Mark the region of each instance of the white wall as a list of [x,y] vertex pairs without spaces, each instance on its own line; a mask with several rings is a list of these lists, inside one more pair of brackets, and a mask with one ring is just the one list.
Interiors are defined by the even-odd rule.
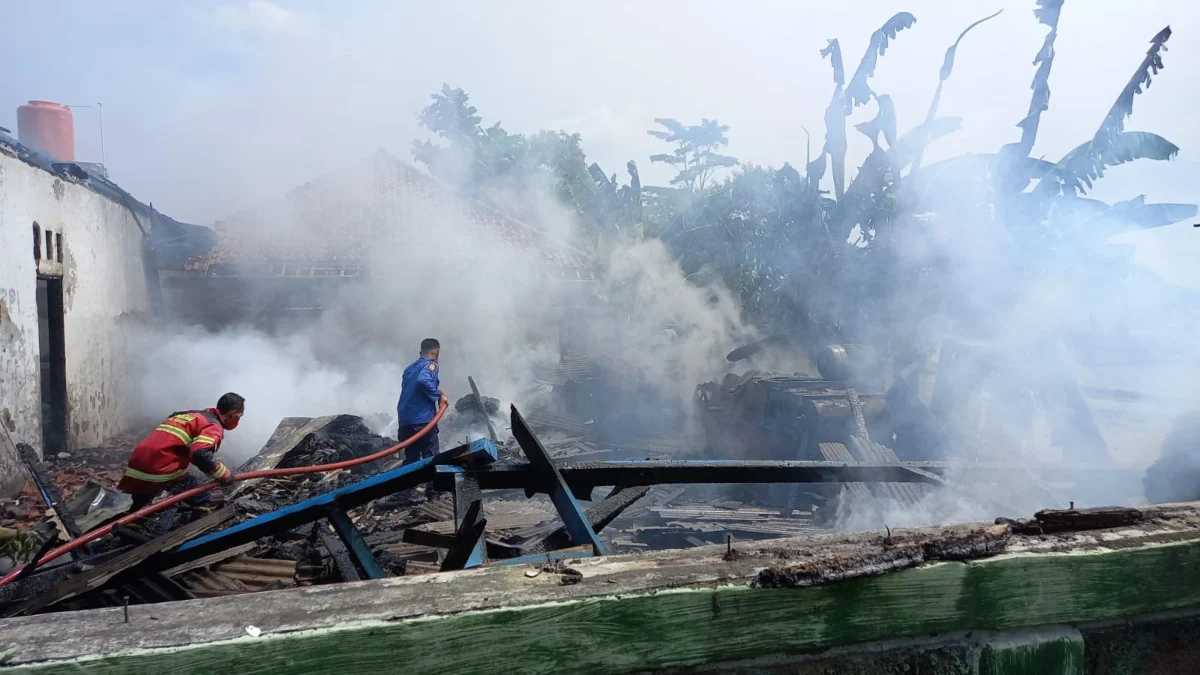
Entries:
[[[62,235],[68,418],[68,447],[72,449],[93,446],[130,428],[132,420],[128,378],[127,332],[148,314],[149,305],[141,249],[141,234],[129,210],[83,185],[70,182],[18,160],[6,146],[0,145],[0,420],[14,440],[42,450],[38,322],[36,299],[37,264],[33,253],[33,224]],[[6,443],[0,440],[0,497],[13,493],[25,479]],[[148,216],[138,213],[144,227],[149,227]]]

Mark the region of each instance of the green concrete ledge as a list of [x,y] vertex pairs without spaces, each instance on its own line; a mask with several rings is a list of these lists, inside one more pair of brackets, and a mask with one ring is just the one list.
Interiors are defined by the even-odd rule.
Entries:
[[[53,614],[0,621],[0,654],[8,654],[0,673],[192,673],[407,672],[430,673],[559,672],[616,673],[697,666],[817,652],[861,644],[976,631],[1016,631],[1143,616],[1173,610],[1200,608],[1200,510],[1190,504],[1148,508],[1137,527],[1039,536],[1015,535],[1003,526],[978,525],[777,540],[743,547],[731,556],[723,546],[589,560],[574,565],[583,575],[581,582],[563,586],[557,573],[526,577],[527,568],[497,568],[134,607],[126,625],[121,609]],[[1083,673],[1084,649],[1077,633],[1010,642],[998,640],[973,653],[972,673]],[[798,588],[762,588],[783,579]],[[261,630],[259,638],[247,634],[248,625]]]

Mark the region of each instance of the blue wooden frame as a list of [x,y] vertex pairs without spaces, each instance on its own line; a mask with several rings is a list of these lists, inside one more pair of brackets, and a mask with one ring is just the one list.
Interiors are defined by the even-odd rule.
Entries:
[[327,517],[329,508],[348,510],[404,489],[409,489],[432,480],[437,465],[453,465],[467,467],[479,467],[495,462],[499,455],[496,448],[488,439],[480,439],[413,463],[387,471],[361,481],[248,520],[227,529],[200,537],[184,544],[165,554],[159,564],[160,568],[168,568],[207,556],[278,532],[282,532]]

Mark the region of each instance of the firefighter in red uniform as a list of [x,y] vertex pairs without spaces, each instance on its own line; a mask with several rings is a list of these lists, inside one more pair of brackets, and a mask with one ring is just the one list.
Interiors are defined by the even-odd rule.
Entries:
[[[236,393],[227,393],[220,397],[216,407],[203,410],[174,413],[137,445],[129,461],[127,469],[117,488],[133,496],[132,512],[150,504],[158,494],[165,491],[175,494],[200,485],[204,482],[189,472],[189,464],[193,464],[209,477],[224,484],[232,483],[233,472],[214,456],[218,450],[225,431],[236,428],[244,412],[244,398]],[[207,507],[211,501],[207,491],[186,501],[193,507]]]

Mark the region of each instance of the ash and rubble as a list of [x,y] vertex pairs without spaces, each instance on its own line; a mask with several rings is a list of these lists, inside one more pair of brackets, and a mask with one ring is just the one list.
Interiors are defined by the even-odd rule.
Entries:
[[[53,603],[51,611],[118,605],[128,598],[135,603],[205,597],[344,581],[346,564],[326,521],[322,520],[230,549],[218,556],[164,572],[156,583],[143,580]],[[783,510],[748,498],[743,502],[708,486],[658,486],[650,490],[603,531],[602,538],[614,554],[722,543],[732,536],[740,541],[800,534],[815,529],[804,512]],[[394,576],[438,572],[447,554],[446,548],[407,542],[406,532],[412,530],[448,538],[455,534],[454,495],[425,485],[393,494],[347,512],[384,572]],[[129,498],[114,490],[137,436],[118,437],[106,447],[81,450],[64,459],[51,458],[35,468],[61,491],[61,505],[89,529],[121,516],[128,509]],[[214,506],[232,505],[236,513],[231,525],[361,481],[398,466],[404,460],[402,452],[368,463],[337,471],[256,480],[214,493]],[[619,449],[600,441],[595,422],[545,408],[529,415],[551,458],[667,459],[687,445],[652,439],[637,449]],[[486,492],[487,544],[515,551],[538,542],[562,525],[556,509],[543,494],[528,499],[523,490],[495,490]],[[367,419],[351,415],[337,415],[317,432],[304,436],[272,464],[276,469],[347,461],[370,455],[395,445],[396,439],[371,432]],[[5,529],[25,542],[0,560],[0,572],[6,571],[50,541],[67,539],[56,514],[48,512],[33,481],[15,504],[4,505]],[[456,401],[440,423],[444,450],[450,438],[479,438],[486,411],[503,435],[496,443],[501,462],[525,461],[503,422],[498,399],[484,397],[482,411],[472,393]],[[134,528],[118,528],[116,535],[93,543],[68,566],[76,574],[96,569],[98,562],[171,531],[187,521],[185,509],[173,507]],[[25,588],[19,582],[0,592],[0,613],[14,611],[50,582]],[[593,503],[603,500],[607,490],[596,490]],[[242,468],[254,467],[255,457]]]
[[[790,513],[754,497],[750,489],[740,496],[706,486],[657,486],[610,525],[601,536],[615,553],[706,545],[725,541],[731,535],[742,540],[794,535],[816,530],[807,512],[796,510]],[[348,513],[371,547],[374,555],[387,566],[409,573],[437,570],[446,550],[402,542],[404,530],[415,529],[451,536],[455,531],[453,495],[427,485],[390,495]],[[553,459],[669,459],[682,453],[688,446],[675,439],[645,439],[639,448],[622,450],[600,441],[594,421],[544,409],[529,414],[529,421]],[[247,517],[272,511],[364,479],[399,465],[403,457],[399,454],[342,471],[260,480],[238,493],[234,501]],[[488,491],[484,503],[490,543],[517,548],[541,539],[560,525],[557,512],[546,496],[527,497],[522,490]],[[320,432],[303,439],[278,462],[278,468],[346,461],[373,454],[395,444],[394,439],[371,433],[362,418],[342,414]],[[487,425],[472,393],[457,400],[440,424],[442,438],[478,438]],[[301,559],[320,545],[305,533],[311,525],[287,534],[291,542],[262,542],[249,555]],[[510,435],[496,443],[501,462],[521,462],[525,459]],[[494,427],[504,428],[499,399],[483,397]],[[596,491],[593,504],[605,498],[607,491]]]
[[[929,430],[889,426],[888,406],[896,405],[896,392],[814,375],[777,376],[753,372],[697,387],[698,427],[640,423],[659,402],[638,395],[643,383],[600,366],[568,359],[527,397],[536,402],[523,417],[553,461],[745,458],[891,463],[914,459],[909,450],[927,443]],[[598,535],[610,553],[630,553],[802,535],[835,529],[862,530],[981,519],[984,515],[1029,513],[1012,502],[986,501],[967,480],[939,490],[913,483],[830,483],[815,485],[661,485],[647,488]],[[108,582],[95,590],[37,605],[38,596],[53,591],[54,581],[102,570],[106,560],[180,530],[190,514],[173,507],[133,529],[125,528],[92,544],[71,563],[34,574],[29,581],[0,588],[0,613],[66,610],[100,606],[206,597],[361,579],[361,572],[326,518],[283,531],[144,578]],[[379,498],[345,512],[384,575],[399,576],[442,571],[457,533],[454,495],[425,484]],[[318,428],[300,435],[313,418],[284,418],[261,451],[238,469],[287,468],[344,462],[372,455],[395,445],[396,439],[377,432],[395,422],[384,416],[335,415],[322,418]],[[114,491],[137,436],[125,436],[104,447],[52,458],[30,470],[56,486],[67,514],[85,531],[124,514],[129,498]],[[214,493],[216,505],[231,507],[230,517],[212,529],[225,528],[370,479],[403,463],[403,452],[346,469],[248,481]],[[564,524],[549,497],[513,490],[488,490],[481,501],[488,549],[515,556],[537,550]],[[500,400],[471,393],[456,400],[439,424],[442,450],[490,436],[502,464],[524,463],[526,459],[501,412]],[[0,573],[53,541],[69,539],[62,517],[47,511],[40,488],[33,486],[2,512],[11,535]],[[796,410],[798,419],[812,419],[793,435],[771,438],[769,420],[755,417],[748,402],[773,397]],[[1043,485],[1043,506],[1065,508],[1068,502]],[[593,493],[590,507],[599,504],[610,493],[602,488]],[[742,447],[733,450],[720,439],[735,438]],[[870,440],[889,437],[888,446]]]

